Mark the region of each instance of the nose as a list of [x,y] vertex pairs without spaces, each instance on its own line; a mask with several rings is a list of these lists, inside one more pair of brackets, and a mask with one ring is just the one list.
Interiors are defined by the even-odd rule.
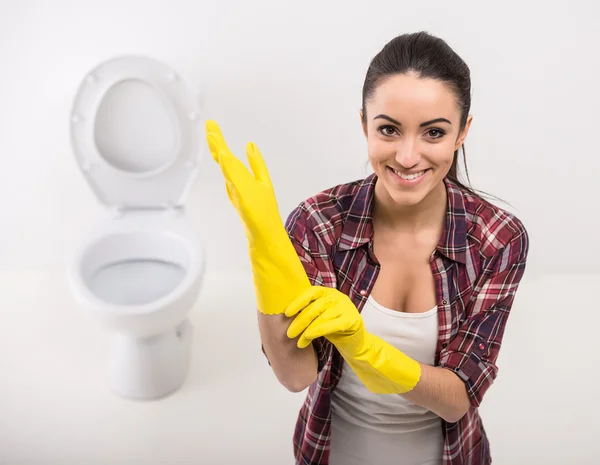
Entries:
[[421,156],[416,146],[415,142],[407,138],[398,144],[395,160],[404,168],[409,169],[415,166],[420,162]]

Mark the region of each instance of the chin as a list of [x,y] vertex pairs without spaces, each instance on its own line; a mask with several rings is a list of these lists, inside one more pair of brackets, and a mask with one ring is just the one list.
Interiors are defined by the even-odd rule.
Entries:
[[383,186],[387,192],[387,196],[399,207],[412,207],[417,205],[424,201],[436,188],[443,180],[438,175],[439,173],[430,170],[418,185],[412,185],[408,184],[402,185],[386,171],[380,174],[379,178],[383,181]]
[[400,187],[389,180],[384,180],[385,191],[389,197],[396,205],[408,207],[416,205],[423,201],[426,196],[430,193],[429,185],[421,185],[417,187],[408,189]]
[[388,193],[395,204],[400,207],[412,207],[417,205],[421,203],[429,192],[415,192],[411,193],[399,192],[396,190],[391,190],[393,191],[388,191]]

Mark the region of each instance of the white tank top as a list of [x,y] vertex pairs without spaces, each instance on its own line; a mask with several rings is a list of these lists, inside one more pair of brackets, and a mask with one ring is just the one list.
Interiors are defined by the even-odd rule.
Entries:
[[[384,395],[371,393],[356,376],[350,367],[344,363],[341,379],[332,394],[332,409],[330,465],[442,465],[443,441],[441,418],[432,412],[408,401],[398,394]],[[423,313],[402,313],[382,307],[370,296],[361,312],[366,330],[384,340],[419,362],[433,366],[438,336],[438,326],[437,307]]]

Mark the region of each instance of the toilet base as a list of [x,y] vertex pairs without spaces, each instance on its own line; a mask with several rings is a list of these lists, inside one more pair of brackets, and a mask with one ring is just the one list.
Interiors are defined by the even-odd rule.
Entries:
[[111,389],[118,395],[126,398],[144,400],[158,399],[172,393],[182,386],[188,373],[193,329],[190,321],[186,320],[175,328],[158,335],[145,338],[136,338],[118,333],[111,334],[109,361],[108,359],[108,382]]

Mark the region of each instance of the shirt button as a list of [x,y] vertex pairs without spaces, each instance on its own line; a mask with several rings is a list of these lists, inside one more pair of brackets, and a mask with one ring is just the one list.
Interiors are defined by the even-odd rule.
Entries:
[[484,350],[485,347],[483,343],[480,343],[478,347],[479,347],[480,350]]
[[442,300],[442,305],[447,305],[447,300]]
[[361,289],[363,290],[360,290],[360,294],[361,296],[365,296],[367,295],[367,291],[365,289]]

